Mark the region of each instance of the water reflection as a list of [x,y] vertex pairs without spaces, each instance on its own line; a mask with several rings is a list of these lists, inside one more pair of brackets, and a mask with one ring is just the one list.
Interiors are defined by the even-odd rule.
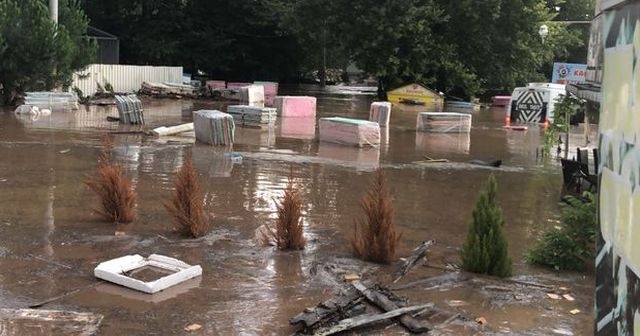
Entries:
[[471,137],[469,133],[455,133],[451,134],[439,133],[416,132],[416,149],[425,153],[444,153],[465,154],[469,154],[470,150]]

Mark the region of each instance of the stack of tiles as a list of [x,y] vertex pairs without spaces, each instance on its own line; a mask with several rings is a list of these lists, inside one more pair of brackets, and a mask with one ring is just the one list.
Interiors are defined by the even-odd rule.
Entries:
[[469,133],[471,128],[472,118],[471,114],[439,112],[423,112],[418,114],[416,127],[418,131],[444,133]]
[[213,145],[229,145],[233,144],[235,131],[235,126],[233,118],[231,115],[215,110],[200,110],[193,113],[194,128],[196,139],[201,142]]
[[232,105],[227,107],[227,113],[233,117],[238,125],[259,127],[263,126],[267,126],[275,124],[276,116],[276,109],[264,107],[243,105]]
[[282,117],[315,117],[316,113],[316,98],[307,96],[277,96],[275,99],[275,106],[277,110],[278,115]]
[[320,118],[319,127],[319,137],[321,141],[330,142],[361,147],[368,146],[378,146],[380,143],[380,128],[377,122],[373,122],[365,120],[353,119],[338,117],[333,117],[329,118]]
[[386,127],[389,125],[391,110],[391,103],[387,102],[373,102],[370,107],[369,120],[371,121],[378,122],[380,127]]
[[265,98],[264,87],[259,85],[251,85],[240,88],[240,100],[242,104],[253,106],[264,106]]

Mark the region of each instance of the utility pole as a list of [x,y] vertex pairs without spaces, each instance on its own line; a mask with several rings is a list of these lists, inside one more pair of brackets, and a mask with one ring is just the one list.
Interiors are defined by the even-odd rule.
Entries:
[[49,0],[49,4],[50,14],[52,20],[57,26],[58,20],[58,0]]

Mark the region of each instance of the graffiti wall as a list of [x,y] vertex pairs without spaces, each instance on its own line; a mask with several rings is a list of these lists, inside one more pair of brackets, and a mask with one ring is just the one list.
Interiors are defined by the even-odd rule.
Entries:
[[601,23],[604,65],[600,122],[600,162],[599,166],[600,178],[599,211],[600,234],[596,262],[596,313],[595,330],[598,335],[640,335],[640,256],[640,1],[616,2],[616,6],[604,11]]

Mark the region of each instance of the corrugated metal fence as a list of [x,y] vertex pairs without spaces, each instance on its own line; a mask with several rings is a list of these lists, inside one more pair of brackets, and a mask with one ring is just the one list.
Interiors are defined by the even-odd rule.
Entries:
[[131,92],[138,91],[143,81],[152,82],[169,82],[182,83],[183,67],[153,66],[123,65],[101,64],[93,64],[84,69],[74,74],[71,88],[77,87],[82,91],[84,95],[93,95],[97,90],[97,82],[104,87],[106,83],[110,83],[115,92]]

